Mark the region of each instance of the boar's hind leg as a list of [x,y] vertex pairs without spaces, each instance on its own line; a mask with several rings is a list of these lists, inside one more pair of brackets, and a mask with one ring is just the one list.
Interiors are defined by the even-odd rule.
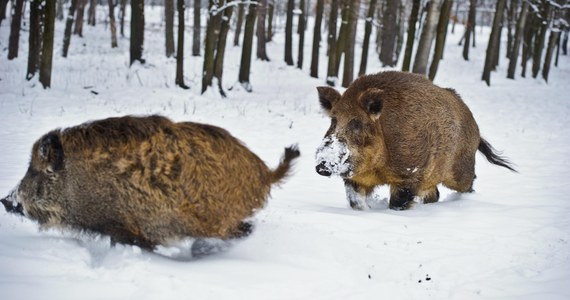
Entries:
[[238,225],[232,232],[230,235],[230,238],[244,238],[248,236],[253,232],[254,226],[251,222],[241,221]]
[[415,196],[414,192],[408,188],[403,188],[395,186],[390,186],[390,194],[391,192],[389,203],[389,208],[397,210],[403,210],[411,208],[413,203],[413,200]]
[[475,161],[475,157],[472,155],[465,155],[456,161],[453,167],[451,176],[450,176],[443,182],[445,186],[458,192],[463,193],[469,192],[473,192],[473,182],[476,177],[474,169]]
[[438,189],[436,185],[434,188],[428,189],[424,191],[419,191],[418,196],[422,199],[424,204],[437,202],[439,199],[440,194]]
[[371,193],[373,189],[367,189],[359,185],[354,182],[349,180],[345,180],[345,189],[347,198],[352,209],[357,210],[364,210],[370,208],[366,201],[368,197]]

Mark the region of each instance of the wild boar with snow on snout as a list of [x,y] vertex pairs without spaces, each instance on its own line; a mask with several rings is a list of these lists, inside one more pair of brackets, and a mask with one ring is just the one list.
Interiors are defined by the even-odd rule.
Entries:
[[343,178],[349,203],[353,209],[366,209],[374,188],[380,185],[390,185],[389,207],[393,209],[408,209],[416,198],[425,203],[437,202],[439,198],[438,184],[443,183],[446,187],[462,193],[471,191],[475,175],[475,155],[478,150],[492,163],[515,171],[508,160],[498,155],[491,145],[480,136],[478,127],[469,109],[453,89],[440,88],[421,75],[391,71],[361,77],[354,81],[342,95],[331,87],[317,87],[319,100],[323,109],[331,119],[331,124],[316,154],[317,163],[316,170],[322,176],[338,175]]
[[166,244],[185,238],[211,238],[231,239],[248,235],[253,228],[248,219],[266,203],[272,185],[280,182],[288,175],[292,162],[301,154],[295,146],[287,148],[279,165],[273,170],[269,169],[262,160],[224,129],[210,125],[187,122],[176,123],[159,116],[137,117],[127,116],[96,121],[65,129],[57,129],[46,134],[33,145],[30,166],[18,187],[2,201],[7,211],[22,214],[36,221],[43,227],[65,228],[108,235],[113,242],[135,245],[152,251],[157,245]]

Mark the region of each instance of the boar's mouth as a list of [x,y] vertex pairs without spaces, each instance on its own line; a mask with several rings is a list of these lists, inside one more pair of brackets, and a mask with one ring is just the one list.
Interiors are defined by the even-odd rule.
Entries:
[[0,201],[4,206],[7,212],[12,213],[18,214],[24,216],[23,206],[19,203],[15,201],[15,192],[11,192],[6,198],[0,199]]

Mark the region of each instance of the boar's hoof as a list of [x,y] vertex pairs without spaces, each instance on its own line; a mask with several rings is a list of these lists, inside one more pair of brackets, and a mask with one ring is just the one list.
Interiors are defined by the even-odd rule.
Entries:
[[232,234],[232,238],[244,238],[248,236],[253,232],[254,226],[251,222],[240,222],[240,223]]
[[411,208],[413,204],[414,194],[408,189],[404,188],[402,189],[398,189],[396,193],[391,195],[390,200],[389,207],[390,209],[399,210],[405,210]]

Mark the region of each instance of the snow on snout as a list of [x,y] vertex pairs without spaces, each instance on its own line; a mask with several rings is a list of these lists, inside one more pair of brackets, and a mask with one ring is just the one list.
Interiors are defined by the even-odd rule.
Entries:
[[344,177],[352,177],[352,166],[349,161],[350,151],[345,143],[339,141],[337,137],[333,134],[324,138],[316,153],[316,161],[317,165],[322,165],[333,175],[340,175]]

